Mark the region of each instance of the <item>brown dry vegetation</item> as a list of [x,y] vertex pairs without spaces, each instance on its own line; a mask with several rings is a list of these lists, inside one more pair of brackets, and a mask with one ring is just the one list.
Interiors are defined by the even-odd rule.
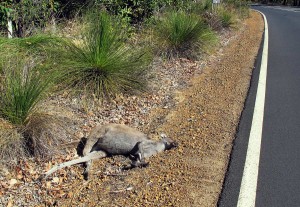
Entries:
[[[251,12],[251,17],[240,24],[240,29],[229,33],[231,38],[227,38],[221,49],[202,61],[193,61],[182,59],[168,63],[164,63],[160,66],[163,72],[158,73],[159,67],[153,70],[155,92],[145,94],[140,97],[120,97],[114,103],[92,108],[86,107],[83,101],[81,107],[76,107],[78,100],[66,101],[63,94],[58,98],[50,98],[46,104],[50,112],[54,107],[58,114],[71,117],[74,122],[75,140],[88,133],[91,127],[98,123],[102,124],[107,122],[124,123],[138,128],[154,137],[157,133],[164,132],[179,143],[179,148],[158,155],[149,159],[150,165],[146,168],[138,168],[125,171],[120,169],[130,161],[120,156],[95,161],[89,181],[84,181],[81,175],[82,166],[74,166],[57,172],[52,178],[41,183],[34,183],[37,177],[50,168],[52,164],[70,160],[75,154],[74,150],[67,150],[67,155],[54,157],[52,162],[45,163],[29,160],[21,162],[12,173],[4,168],[0,171],[0,206],[50,206],[54,205],[61,206],[216,206],[217,201],[220,193],[240,115],[243,108],[250,81],[255,58],[261,41],[263,30],[263,21],[259,13]],[[110,117],[105,120],[101,117]],[[81,112],[86,108],[86,113]]]

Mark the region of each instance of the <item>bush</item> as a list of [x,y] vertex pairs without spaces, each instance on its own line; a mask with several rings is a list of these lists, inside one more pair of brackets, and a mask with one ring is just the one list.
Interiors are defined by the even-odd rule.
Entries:
[[23,37],[31,35],[37,31],[45,27],[45,26],[53,16],[56,11],[58,5],[57,5],[56,1],[43,0],[35,1],[30,0],[14,1],[8,0],[4,0],[0,2],[0,26],[6,27],[7,22],[8,18],[8,12],[10,12],[10,18],[13,23],[13,35],[19,37]]
[[182,11],[172,11],[166,13],[162,19],[157,21],[153,31],[156,33],[158,44],[169,57],[173,55],[187,55],[196,49],[196,50],[201,49],[204,45],[215,42],[216,37],[213,33],[199,16],[192,14],[188,14]]
[[97,98],[105,98],[109,99],[119,93],[131,92],[135,90],[140,90],[144,87],[143,73],[152,59],[151,53],[146,49],[135,48],[126,44],[127,34],[114,20],[111,16],[103,12],[99,15],[94,14],[90,16],[87,31],[83,35],[82,41],[78,45],[72,41],[67,40],[62,43],[63,48],[57,48],[53,53],[60,54],[56,58],[59,67],[65,71],[63,78],[68,81],[66,82],[80,91],[86,92],[91,95],[95,94]]
[[189,7],[189,6],[192,1],[190,0],[96,0],[97,4],[104,6],[109,13],[120,17],[127,22],[135,24],[140,23],[146,19],[151,17],[154,13],[164,8],[169,7],[176,8],[176,9]]

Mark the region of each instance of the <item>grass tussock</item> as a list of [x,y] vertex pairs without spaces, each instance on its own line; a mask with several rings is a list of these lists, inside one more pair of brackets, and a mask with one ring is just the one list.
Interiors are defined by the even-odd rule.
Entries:
[[58,152],[57,146],[65,140],[64,134],[68,133],[62,126],[62,122],[55,118],[48,115],[43,115],[39,113],[40,109],[38,107],[39,103],[45,99],[50,92],[56,80],[56,74],[44,69],[42,65],[39,64],[38,59],[35,59],[23,57],[23,60],[17,59],[7,61],[1,71],[0,88],[0,116],[1,120],[5,120],[4,124],[0,125],[5,127],[0,127],[0,159],[4,161],[12,159],[14,157],[20,159],[27,155],[34,155],[37,157],[46,158]]
[[195,52],[197,52],[204,48],[205,46],[216,42],[216,38],[215,34],[211,31],[202,19],[197,15],[187,13],[183,11],[170,11],[165,14],[162,19],[157,22],[154,28],[155,34],[157,38],[157,43],[167,55],[169,57],[174,56],[189,56]]
[[3,120],[4,119],[0,120],[0,163],[5,164],[11,164],[31,156],[42,159],[47,159],[59,154],[63,154],[63,150],[60,146],[65,143],[69,140],[70,133],[68,129],[68,125],[70,121],[64,118],[56,117],[48,114],[42,113],[34,113],[28,120],[27,124],[23,126],[16,126]]
[[143,73],[147,68],[152,59],[151,51],[146,48],[137,47],[128,45],[126,32],[121,28],[113,18],[104,12],[97,15],[93,14],[88,18],[89,22],[86,32],[82,34],[83,37],[81,43],[67,40],[62,43],[63,49],[57,58],[59,67],[61,67],[65,73],[63,79],[76,90],[81,91],[87,94],[94,94],[97,98],[109,99],[116,96],[119,93],[125,93],[143,89],[145,84],[143,77]]
[[203,13],[212,11],[212,1],[210,0],[203,0],[201,1],[196,1],[198,2],[191,3],[191,12],[198,15],[202,15]]
[[41,100],[45,97],[53,85],[53,83],[55,80],[55,75],[41,69],[38,64],[34,60],[30,59],[28,60],[12,60],[8,62],[6,66],[2,68],[2,78],[0,84],[0,116],[11,123],[17,125],[25,125],[28,119],[34,111],[37,104]]

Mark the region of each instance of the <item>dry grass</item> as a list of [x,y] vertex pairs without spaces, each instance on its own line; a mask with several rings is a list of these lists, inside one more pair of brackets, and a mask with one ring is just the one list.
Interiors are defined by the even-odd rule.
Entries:
[[68,142],[70,135],[68,128],[69,123],[70,125],[70,120],[60,117],[56,117],[48,114],[38,113],[34,113],[29,119],[29,120],[25,126],[19,126],[17,127],[3,120],[0,121],[0,163],[8,165],[19,160],[33,156],[37,158],[45,160],[64,152],[60,146]]
[[51,157],[58,154],[62,153],[60,146],[65,143],[66,143],[69,137],[68,125],[70,121],[66,118],[58,117],[47,114],[40,113],[36,113],[31,116],[22,133],[23,134],[25,143],[28,150],[30,154],[43,159]]
[[23,143],[23,138],[21,134],[19,132],[17,128],[3,120],[0,120],[0,162],[8,164],[16,163],[16,161],[21,159],[25,157],[26,154],[25,149]]

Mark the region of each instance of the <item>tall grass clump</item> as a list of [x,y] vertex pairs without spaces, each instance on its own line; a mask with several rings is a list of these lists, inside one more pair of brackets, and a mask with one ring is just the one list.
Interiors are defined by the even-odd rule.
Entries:
[[82,92],[89,94],[93,94],[100,99],[109,99],[120,93],[130,92],[143,89],[144,85],[143,73],[151,61],[152,55],[148,49],[131,46],[127,43],[127,36],[125,30],[121,28],[113,18],[103,11],[101,14],[93,14],[88,17],[88,22],[87,31],[82,34],[82,40],[78,43],[68,40],[64,41],[62,51],[58,51],[59,55],[57,59],[59,63],[58,66],[62,68],[65,72],[64,78],[69,85]]
[[[34,155],[38,157],[45,157],[57,153],[57,146],[61,142],[60,138],[63,137],[64,131],[58,119],[46,114],[40,112],[39,104],[48,96],[57,78],[56,72],[45,70],[43,66],[38,60],[31,57],[21,56],[9,60],[2,65],[0,84],[0,159],[0,163],[3,160],[8,160],[15,157],[20,158],[25,155]],[[59,132],[54,130],[59,129]],[[53,132],[56,132],[55,137]]]
[[206,46],[216,41],[216,37],[214,33],[210,30],[203,20],[199,16],[192,14],[188,14],[183,11],[170,11],[165,14],[162,19],[158,20],[154,28],[154,32],[156,36],[158,44],[167,55],[169,57],[174,55],[185,56],[190,56],[192,53],[197,52],[204,48]]
[[2,69],[3,79],[1,84],[0,97],[0,116],[7,120],[13,124],[18,125],[24,125],[34,110],[38,102],[46,95],[48,91],[51,87],[54,80],[52,75],[47,71],[40,70],[37,66],[34,66],[34,62],[21,63],[17,61],[13,63],[12,59],[8,66]]

